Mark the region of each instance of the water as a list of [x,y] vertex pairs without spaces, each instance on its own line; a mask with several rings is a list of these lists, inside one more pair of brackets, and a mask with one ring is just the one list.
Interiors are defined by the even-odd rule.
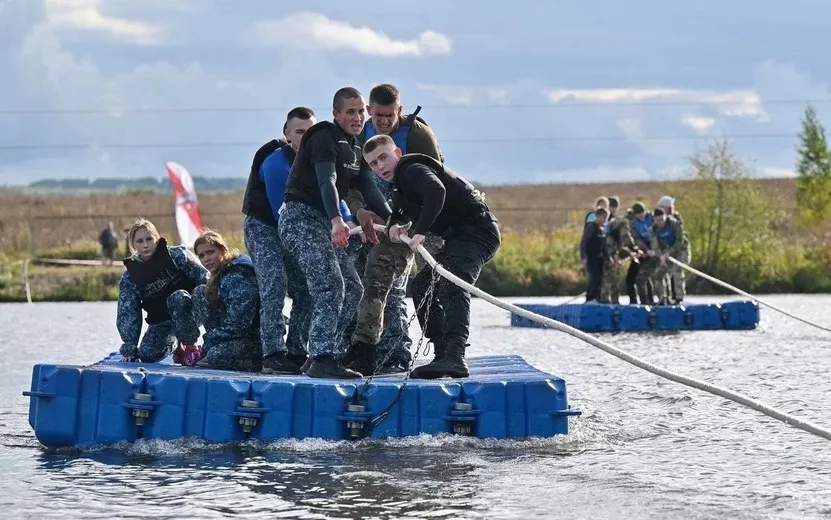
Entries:
[[[197,442],[145,442],[88,452],[48,452],[37,443],[27,422],[28,400],[20,395],[28,387],[34,362],[85,364],[99,359],[118,345],[114,303],[0,305],[0,507],[5,518],[223,518],[593,518],[811,518],[831,515],[831,444],[724,400],[660,379],[554,330],[510,329],[507,312],[475,299],[471,355],[518,353],[535,365],[566,379],[571,403],[585,414],[573,420],[569,437],[522,441],[489,441],[443,436],[386,441],[328,442],[313,440],[220,446]],[[765,309],[757,331],[603,335],[610,342],[658,364],[741,391],[831,428],[830,336]],[[772,303],[828,326],[829,296],[773,296]]]

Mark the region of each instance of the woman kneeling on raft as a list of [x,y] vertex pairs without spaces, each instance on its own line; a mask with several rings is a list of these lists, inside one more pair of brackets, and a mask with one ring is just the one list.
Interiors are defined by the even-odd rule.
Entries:
[[198,362],[198,366],[227,370],[251,371],[258,372],[262,370],[262,350],[259,331],[260,299],[254,264],[249,256],[229,248],[221,234],[214,231],[206,231],[195,240],[194,250],[202,265],[211,272],[207,283],[196,288],[193,293],[194,307],[198,319],[204,326],[206,331],[203,341],[206,357]]
[[[183,246],[169,247],[152,222],[144,219],[134,221],[128,233],[128,243],[133,255],[123,260],[127,269],[120,280],[117,314],[117,327],[123,343],[119,351],[126,361],[157,362],[169,355],[178,339],[179,345],[174,354],[174,361],[182,362],[199,357],[199,348],[195,344],[200,334],[199,325],[195,320],[190,292],[196,287],[206,282],[208,272],[193,254]],[[142,309],[147,312],[146,321],[149,326],[140,344]]]

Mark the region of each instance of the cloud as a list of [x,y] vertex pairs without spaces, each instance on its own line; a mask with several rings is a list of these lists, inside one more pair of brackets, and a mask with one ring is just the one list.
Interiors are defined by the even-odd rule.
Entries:
[[715,125],[716,121],[714,118],[693,115],[691,114],[686,114],[680,119],[684,124],[692,128],[702,134],[706,133]]
[[502,104],[507,104],[510,92],[513,88],[506,86],[490,86],[486,85],[480,86],[454,85],[428,84],[418,83],[415,87],[419,90],[430,93],[441,99],[448,104],[460,106],[467,106],[473,104],[475,100],[482,100],[489,103]]
[[54,28],[106,32],[118,39],[142,45],[155,45],[160,44],[163,31],[162,27],[147,23],[118,17],[108,16],[101,12],[100,0],[45,0],[46,23]]
[[451,54],[452,46],[451,40],[443,34],[430,30],[421,32],[416,40],[395,40],[385,34],[365,26],[357,27],[345,22],[333,20],[319,13],[301,12],[291,14],[281,19],[261,21],[254,24],[252,33],[243,39],[247,43],[264,46],[284,46],[309,50],[332,50],[345,49],[364,54],[385,57],[443,55]]
[[722,116],[749,117],[763,120],[767,118],[760,95],[754,90],[715,91],[680,89],[648,88],[623,88],[577,89],[547,88],[542,90],[549,102],[556,104],[565,101],[574,101],[587,104],[614,104],[695,105],[708,105],[717,107]]

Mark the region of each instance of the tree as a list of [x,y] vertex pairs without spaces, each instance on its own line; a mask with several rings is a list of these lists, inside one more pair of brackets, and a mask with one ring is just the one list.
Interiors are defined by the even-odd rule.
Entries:
[[751,179],[752,169],[743,159],[735,155],[727,142],[716,142],[705,149],[695,152],[690,162],[694,186],[678,196],[678,204],[691,244],[691,262],[704,272],[747,288],[754,287],[768,279],[772,279],[783,266],[776,253],[785,248],[781,225],[784,219],[781,211],[776,210],[758,184]]
[[809,105],[806,109],[804,118],[802,122],[801,144],[798,150],[799,158],[796,168],[798,174],[797,195],[797,202],[803,224],[814,227],[823,220],[831,204],[831,154],[825,134],[825,130],[817,118],[815,110]]

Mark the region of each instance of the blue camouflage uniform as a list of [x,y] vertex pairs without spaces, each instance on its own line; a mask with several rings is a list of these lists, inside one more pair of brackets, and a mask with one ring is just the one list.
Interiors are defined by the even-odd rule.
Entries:
[[194,290],[193,299],[196,316],[207,330],[202,341],[206,356],[198,365],[225,370],[261,371],[262,365],[259,319],[260,297],[254,265],[249,256],[242,254],[230,262],[219,275],[216,304],[212,304],[206,295],[206,285],[200,285]]
[[354,136],[349,136],[337,125],[327,121],[322,121],[311,127],[304,136],[287,185],[285,209],[281,212],[278,226],[281,239],[286,249],[296,260],[307,282],[312,309],[309,330],[309,354],[312,359],[340,359],[344,354],[344,332],[356,311],[363,293],[363,288],[354,263],[354,257],[348,250],[333,244],[331,236],[331,219],[340,214],[338,204],[345,196],[349,188],[354,187],[363,192],[372,190],[370,204],[374,207],[385,202],[370,177],[360,170],[361,144]]
[[[279,214],[284,202],[286,185],[296,153],[285,140],[275,140],[265,144],[255,155],[243,206],[246,216],[243,226],[245,245],[257,270],[260,301],[260,332],[263,358],[279,352],[287,352],[292,355],[305,356],[309,318],[308,301],[305,279],[294,261],[289,258],[281,241],[278,228]],[[293,299],[288,336],[284,339],[286,328],[283,311],[287,290]],[[342,215],[347,222],[352,218],[344,201],[341,205]]]
[[[159,289],[155,296],[160,300],[166,298],[165,304],[147,311],[148,328],[139,344],[142,326],[142,309],[148,307],[140,284],[135,281],[129,265],[120,282],[117,309],[117,328],[123,343],[119,350],[124,357],[137,358],[145,362],[153,362],[161,360],[172,352],[177,339],[182,343],[193,344],[198,340],[200,334],[199,327],[188,290],[177,287],[193,288],[206,282],[208,272],[194,255],[183,246],[168,247],[163,237],[159,242],[155,253],[148,262],[154,261],[158,258],[168,254],[173,264],[164,272],[172,276],[160,278]],[[124,261],[126,265],[132,262],[138,265],[144,263],[137,254]]]

